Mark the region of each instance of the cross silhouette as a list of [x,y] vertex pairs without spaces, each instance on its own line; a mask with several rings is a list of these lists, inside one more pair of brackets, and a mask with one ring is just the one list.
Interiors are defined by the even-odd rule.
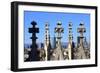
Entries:
[[32,24],[32,28],[29,28],[29,33],[32,33],[32,38],[31,36],[32,41],[31,50],[29,57],[30,62],[31,61],[35,61],[39,60],[38,55],[38,53],[36,41],[37,37],[36,38],[36,33],[39,33],[39,28],[36,27],[37,23],[34,21],[32,21],[31,24]]

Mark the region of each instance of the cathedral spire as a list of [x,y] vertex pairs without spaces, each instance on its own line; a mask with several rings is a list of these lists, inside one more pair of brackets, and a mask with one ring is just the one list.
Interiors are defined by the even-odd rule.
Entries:
[[63,60],[64,59],[63,56],[61,44],[61,37],[62,39],[61,33],[65,32],[64,31],[64,28],[62,28],[62,24],[61,21],[58,21],[56,28],[55,26],[55,31],[57,40],[56,47],[55,51],[56,51],[55,59],[58,60]]
[[50,24],[46,22],[45,27],[45,43],[44,44],[45,48],[44,46],[46,56],[45,59],[46,61],[50,59],[50,53],[49,55],[51,47],[50,38],[49,25]]
[[79,25],[79,28],[77,30],[79,31],[77,32],[81,34],[79,36],[80,40],[80,44],[79,42],[80,46],[83,46],[83,41],[84,35],[82,34],[86,32],[86,28],[84,27],[84,23],[82,21]]
[[73,59],[73,46],[72,39],[73,41],[72,29],[72,22],[69,22],[68,27],[69,31],[68,32],[68,49],[67,47],[68,51],[68,54],[69,58],[67,59],[71,59],[69,60]]
[[83,43],[84,41],[83,37],[84,38],[83,32],[84,34],[86,32],[86,28],[84,27],[84,23],[82,21],[79,25],[78,29],[77,30],[79,34],[80,32],[80,35],[78,37],[79,41],[78,39],[79,43],[78,42],[79,45],[77,49],[78,50],[77,54],[77,58],[80,59],[86,59],[86,56]]

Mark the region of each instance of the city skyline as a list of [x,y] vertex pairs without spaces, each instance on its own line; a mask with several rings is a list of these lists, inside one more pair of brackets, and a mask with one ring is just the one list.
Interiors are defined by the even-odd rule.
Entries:
[[42,43],[44,42],[45,34],[44,36],[45,30],[45,23],[48,22],[50,26],[49,25],[50,33],[50,37],[54,37],[55,33],[54,32],[54,28],[55,28],[58,21],[61,21],[62,22],[62,26],[64,29],[64,33],[62,35],[62,42],[68,42],[68,26],[69,22],[72,22],[73,26],[72,25],[73,37],[74,37],[73,40],[75,42],[77,42],[77,35],[78,37],[79,33],[77,33],[77,28],[78,28],[80,23],[82,22],[80,21],[84,22],[85,27],[86,29],[86,33],[84,33],[84,35],[87,39],[88,43],[90,40],[90,16],[89,14],[75,13],[69,13],[53,12],[44,12],[24,11],[24,44],[29,44],[27,43],[31,44],[31,38],[30,40],[31,35],[28,31],[28,28],[32,27],[31,23],[34,19],[35,22],[37,22],[37,26],[39,27],[39,33],[36,34],[38,38],[37,41],[38,42]]

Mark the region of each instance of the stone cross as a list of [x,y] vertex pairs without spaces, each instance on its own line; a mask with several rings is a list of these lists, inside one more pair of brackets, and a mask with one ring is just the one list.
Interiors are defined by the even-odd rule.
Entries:
[[34,21],[32,21],[31,24],[32,24],[32,28],[29,28],[29,33],[32,33],[32,38],[31,36],[32,41],[31,50],[29,57],[29,60],[32,61],[37,61],[38,59],[38,54],[36,41],[37,37],[36,38],[36,33],[39,33],[39,28],[36,27],[37,23]]

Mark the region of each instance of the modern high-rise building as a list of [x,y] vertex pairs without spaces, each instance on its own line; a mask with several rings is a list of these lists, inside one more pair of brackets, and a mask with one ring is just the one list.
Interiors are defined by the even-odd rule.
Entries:
[[52,49],[55,49],[56,47],[56,38],[54,34],[54,37],[51,37],[51,41]]

